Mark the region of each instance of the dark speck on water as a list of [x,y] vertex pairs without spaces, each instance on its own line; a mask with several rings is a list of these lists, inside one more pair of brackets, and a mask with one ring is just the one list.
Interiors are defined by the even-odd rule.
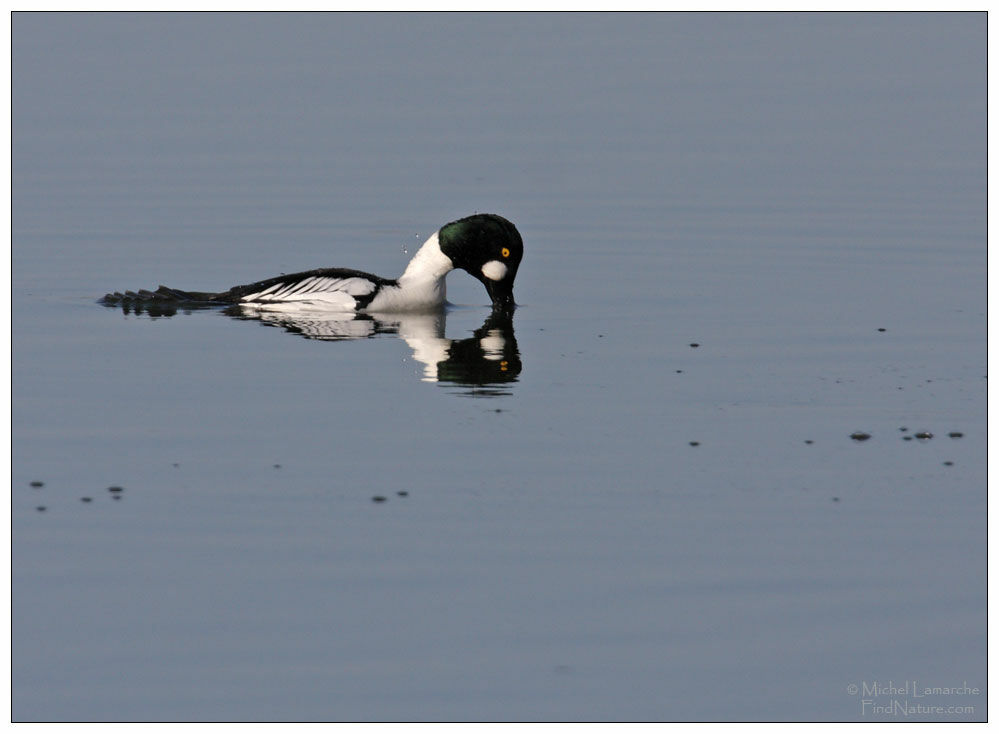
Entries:
[[953,431],[955,432],[950,432],[948,435],[950,438],[955,439],[963,437],[963,433],[961,432]]
[[46,511],[46,507],[44,506],[37,506],[36,509],[38,512],[42,512]]
[[814,442],[813,440],[809,439],[805,440],[804,443],[808,445],[812,445]]
[[691,343],[689,346],[693,348],[696,348],[700,346],[700,344],[698,343]]
[[377,503],[381,503],[386,501],[386,496],[377,495],[372,497],[372,501]]
[[123,488],[119,486],[110,486],[109,488],[108,486],[108,491],[114,494],[120,493],[123,492]]
[[914,434],[916,439],[927,440],[933,438],[933,433],[926,431]]
[[863,432],[856,432],[852,434],[849,437],[855,441],[865,441],[871,438],[870,434]]
[[689,444],[690,446],[694,446],[695,447],[700,445],[700,442],[698,441],[690,441]]
[[30,482],[30,486],[34,488],[40,488],[44,486],[44,482],[36,480]]
[[88,496],[83,496],[85,497],[81,497],[81,502],[88,503],[92,502],[92,498]]
[[405,497],[409,495],[408,491],[404,490],[397,491],[397,495],[401,497]]
[[945,466],[953,466],[955,462],[951,461],[944,461],[943,464]]

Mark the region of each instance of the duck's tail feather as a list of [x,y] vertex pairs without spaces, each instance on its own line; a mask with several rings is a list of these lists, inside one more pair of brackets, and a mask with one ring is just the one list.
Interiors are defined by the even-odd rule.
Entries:
[[231,299],[226,298],[227,293],[216,293],[185,291],[160,285],[156,291],[144,290],[108,293],[101,299],[99,303],[110,306],[183,304],[193,306],[201,305],[206,306],[231,304]]

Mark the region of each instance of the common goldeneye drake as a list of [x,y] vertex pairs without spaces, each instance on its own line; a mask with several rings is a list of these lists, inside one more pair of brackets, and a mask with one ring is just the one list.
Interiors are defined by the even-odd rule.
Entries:
[[143,302],[180,302],[205,306],[236,304],[248,310],[273,311],[396,312],[428,311],[441,307],[445,301],[445,277],[452,269],[463,269],[483,283],[495,309],[508,310],[514,309],[513,284],[523,253],[522,238],[515,226],[503,217],[493,214],[476,214],[444,225],[422,245],[399,278],[392,280],[352,269],[328,268],[278,276],[218,293],[184,291],[161,286],[154,292],[145,290],[109,293],[102,300],[107,306]]

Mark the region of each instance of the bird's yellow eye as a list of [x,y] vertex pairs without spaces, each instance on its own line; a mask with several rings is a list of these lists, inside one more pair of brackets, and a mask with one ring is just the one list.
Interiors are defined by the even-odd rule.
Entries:
[[510,253],[510,250],[505,247],[501,249],[501,254],[504,258],[509,257]]

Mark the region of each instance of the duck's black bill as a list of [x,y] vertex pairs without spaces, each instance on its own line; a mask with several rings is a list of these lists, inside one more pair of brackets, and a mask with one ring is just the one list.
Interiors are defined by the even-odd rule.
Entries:
[[487,292],[492,301],[494,311],[513,311],[516,307],[513,296],[513,289],[512,284],[505,280],[501,281],[494,281],[486,279],[484,281]]

